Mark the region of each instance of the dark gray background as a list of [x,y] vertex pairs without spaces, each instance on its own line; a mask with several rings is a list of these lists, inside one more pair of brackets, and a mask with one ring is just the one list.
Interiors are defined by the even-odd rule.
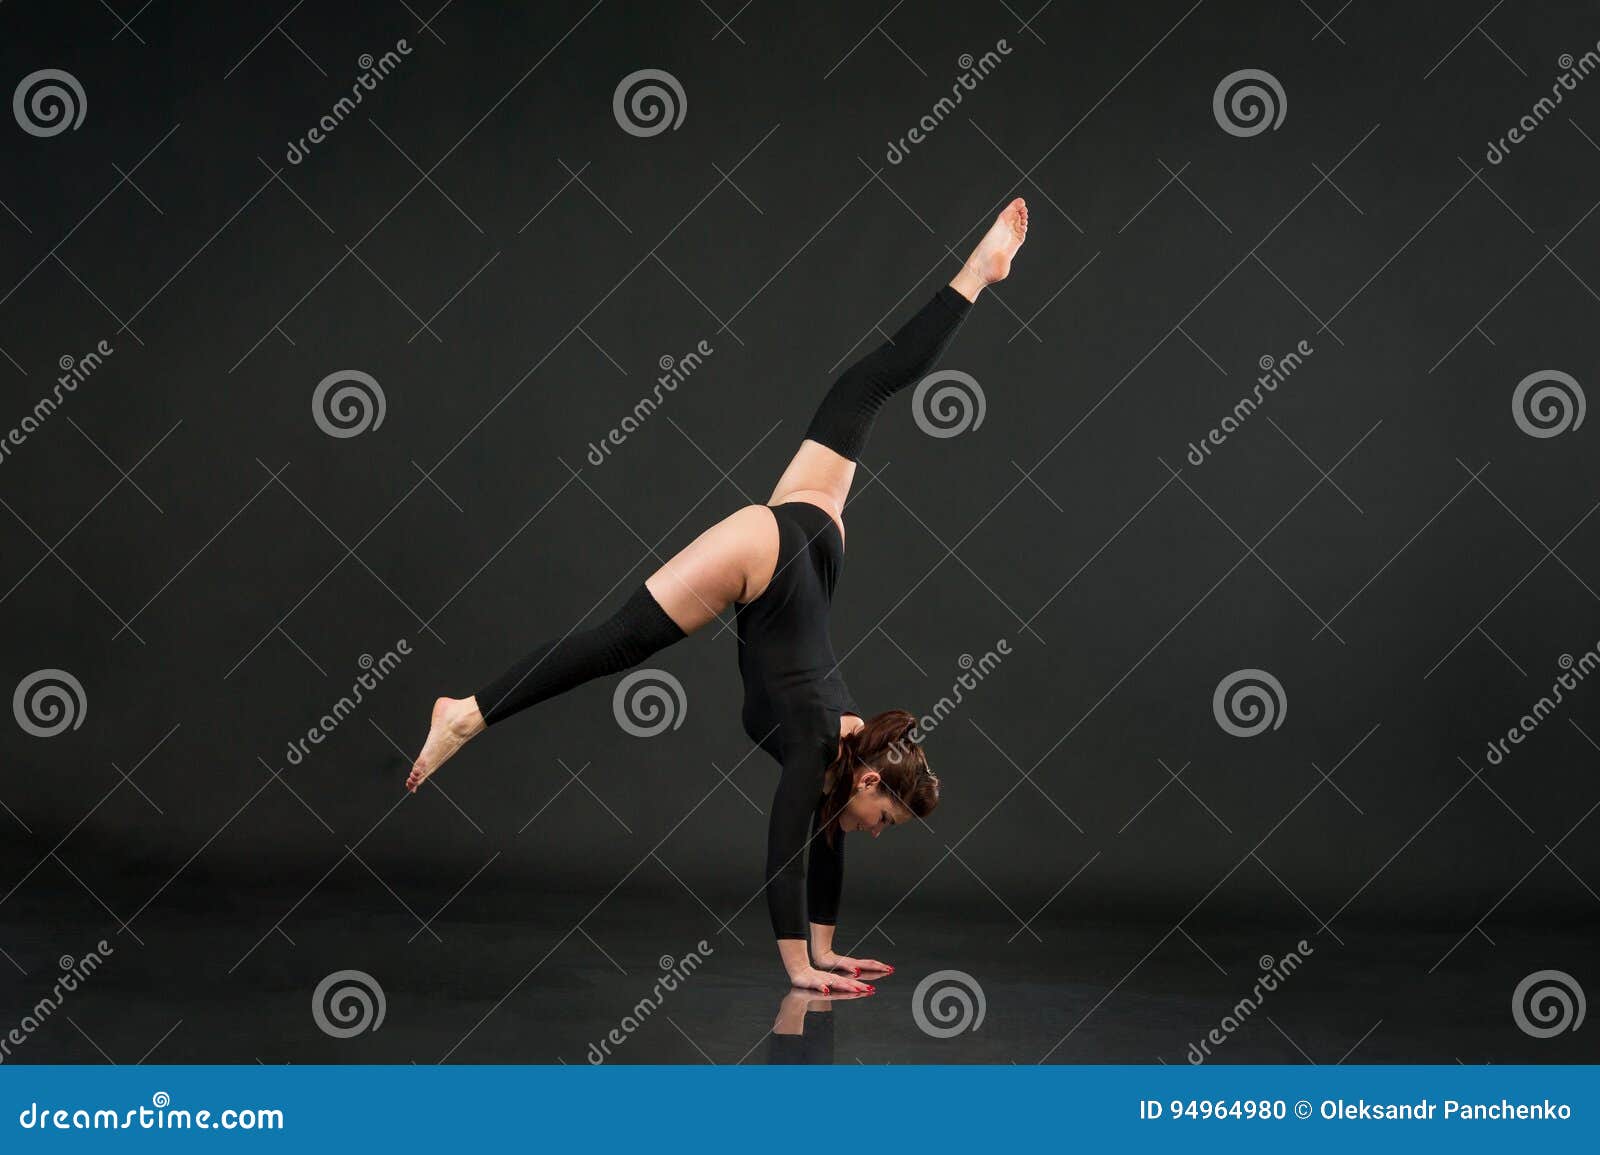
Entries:
[[[930,824],[853,851],[847,919],[993,917],[1009,936],[1031,917],[1278,920],[1315,936],[1363,919],[1440,927],[1455,967],[1488,965],[1487,923],[1594,927],[1600,722],[1587,684],[1498,769],[1483,749],[1551,687],[1559,659],[1600,643],[1600,478],[1590,424],[1548,440],[1518,430],[1510,395],[1529,372],[1560,368],[1592,390],[1597,349],[1600,80],[1590,79],[1498,167],[1483,154],[1600,34],[1594,6],[1412,7],[1277,3],[809,5],[450,4],[388,4],[194,7],[112,1],[0,8],[4,89],[41,66],[71,70],[89,95],[84,126],[48,140],[0,130],[0,427],[15,425],[54,381],[56,360],[109,339],[115,355],[0,467],[3,686],[44,667],[71,670],[87,691],[83,726],[48,741],[3,728],[0,906],[41,912],[16,938],[44,960],[89,944],[50,940],[55,916],[159,941],[228,914],[192,967],[289,953],[296,918],[347,892],[394,911],[463,888],[490,927],[552,902],[580,916],[622,880],[636,899],[736,923],[765,952],[758,888],[773,767],[740,733],[732,634],[698,636],[657,658],[688,692],[683,727],[644,741],[617,728],[608,684],[594,684],[487,735],[414,800],[399,791],[437,693],[466,694],[528,646],[609,607],[705,525],[768,493],[827,383],[944,281],[1006,197],[1028,197],[1033,227],[1010,280],[981,301],[944,362],[977,378],[988,401],[983,425],[946,441],[921,434],[903,397],[881,419],[864,459],[832,632],[862,707],[926,709],[1002,637],[1014,652],[929,743],[946,795]],[[621,131],[610,104],[619,79],[647,66],[672,72],[688,94],[682,128],[644,140]],[[1245,140],[1221,131],[1211,109],[1218,80],[1247,66],[1271,71],[1288,93],[1283,126]],[[1284,725],[1248,741],[1220,729],[1210,697],[1226,674],[1269,669],[1287,691]],[[312,422],[312,389],[346,367],[376,376],[388,400],[383,426],[341,441]],[[1201,468],[1184,458],[1274,357],[1304,338],[1316,348],[1304,367]],[[716,352],[602,467],[584,455],[650,388],[658,361],[704,339]],[[358,57],[404,37],[413,54],[299,166],[284,153],[355,81]],[[304,765],[287,766],[284,749],[402,637],[414,654]],[[903,164],[884,157],[977,55],[1004,37],[1014,51]]]

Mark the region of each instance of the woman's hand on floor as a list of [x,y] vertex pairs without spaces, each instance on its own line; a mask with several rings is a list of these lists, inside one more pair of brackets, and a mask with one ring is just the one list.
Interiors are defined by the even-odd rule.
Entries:
[[875,959],[857,958],[829,953],[818,956],[815,963],[820,969],[846,972],[857,978],[863,973],[889,974],[894,972],[895,967]]
[[791,986],[799,989],[820,991],[826,994],[839,993],[858,993],[869,994],[875,992],[875,987],[854,977],[846,977],[813,967],[809,967],[790,975]]

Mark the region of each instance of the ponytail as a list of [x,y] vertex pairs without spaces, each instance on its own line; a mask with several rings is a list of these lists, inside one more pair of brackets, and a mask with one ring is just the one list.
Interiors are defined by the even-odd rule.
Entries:
[[930,771],[920,743],[914,737],[916,718],[905,710],[889,710],[866,721],[862,728],[841,738],[838,754],[827,770],[832,785],[825,793],[821,808],[820,823],[830,846],[834,845],[839,818],[853,796],[858,775],[870,770],[880,774],[881,788],[916,817],[926,817],[939,802],[939,779]]

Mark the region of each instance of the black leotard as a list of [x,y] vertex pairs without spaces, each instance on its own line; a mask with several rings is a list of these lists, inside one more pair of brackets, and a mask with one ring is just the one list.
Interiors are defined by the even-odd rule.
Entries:
[[[838,750],[841,714],[859,714],[839,673],[828,635],[829,609],[845,555],[841,530],[825,510],[801,501],[769,507],[778,525],[780,546],[775,571],[766,591],[737,611],[740,668],[745,687],[743,724],[748,735],[779,762],[782,769],[769,821],[766,892],[776,936],[807,939],[806,921],[832,925],[836,920],[842,882],[843,836],[837,832],[832,845],[815,830],[826,769]],[[685,636],[642,584],[616,612],[597,625],[540,645],[476,694],[485,723],[492,724],[594,678],[626,670]],[[844,372],[821,401],[805,436],[852,461],[859,455],[878,411],[891,396],[927,375],[966,315],[969,303],[949,286],[942,288],[886,342]],[[810,868],[801,866],[810,840]]]
[[[739,610],[740,666],[745,688],[743,723],[747,733],[781,764],[781,774],[769,819],[766,891],[775,937],[808,939],[801,878],[811,923],[836,924],[843,874],[843,833],[835,830],[832,845],[817,829],[825,772],[838,751],[841,713],[859,714],[838,671],[828,634],[829,609],[845,556],[841,531],[827,512],[809,503],[793,502],[771,507],[779,525],[780,547],[774,578],[761,596]],[[878,411],[889,398],[927,375],[965,318],[971,304],[950,286],[939,291],[888,340],[844,372],[825,395],[805,436],[852,460],[858,458]],[[809,870],[800,864],[810,839]]]
[[[828,631],[831,600],[844,564],[844,545],[839,527],[825,510],[802,501],[770,506],[780,534],[774,574],[762,594],[738,609],[739,666],[746,692],[741,721],[748,736],[781,764],[781,773],[769,819],[765,890],[776,938],[808,938],[806,921],[834,924],[842,886],[843,834],[836,832],[831,846],[817,829],[824,775],[838,748],[841,714],[860,714],[838,670]],[[801,879],[805,877],[809,911],[803,908]],[[809,871],[803,864],[808,838],[811,842]]]

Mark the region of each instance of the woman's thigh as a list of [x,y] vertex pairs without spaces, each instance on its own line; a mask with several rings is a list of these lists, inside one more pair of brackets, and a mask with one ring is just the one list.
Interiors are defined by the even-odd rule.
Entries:
[[653,597],[686,634],[695,632],[716,618],[732,603],[750,601],[764,590],[775,569],[779,544],[777,524],[770,508],[754,505],[743,508],[705,531],[653,573],[646,583]]

